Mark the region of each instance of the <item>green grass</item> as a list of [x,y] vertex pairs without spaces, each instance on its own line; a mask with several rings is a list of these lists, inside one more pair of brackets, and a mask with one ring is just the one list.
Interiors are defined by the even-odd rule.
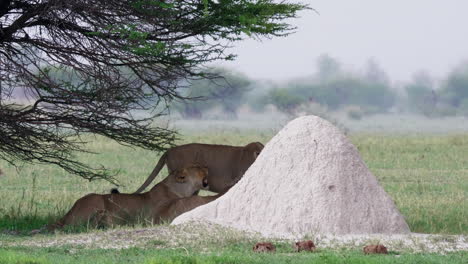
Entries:
[[[450,234],[468,234],[468,149],[468,134],[452,135],[388,136],[376,134],[358,134],[351,136],[351,140],[357,147],[367,165],[380,181],[384,188],[394,200],[414,232]],[[6,175],[0,176],[0,230],[15,230],[26,233],[62,216],[71,206],[76,199],[90,192],[107,193],[114,186],[104,181],[89,182],[53,166],[35,165],[26,164],[17,169],[0,160],[0,166]],[[119,189],[123,192],[132,192],[141,184],[155,166],[159,157],[157,153],[138,149],[127,148],[109,140],[89,136],[89,148],[100,154],[79,154],[78,159],[97,166],[101,164],[119,171],[117,178],[121,185]],[[270,131],[252,131],[231,129],[212,132],[191,132],[187,135],[183,135],[179,143],[197,142],[238,145],[243,145],[253,141],[267,142],[274,134]]]
[[468,135],[434,136],[397,136],[359,135],[351,138],[359,150],[369,168],[375,174],[386,191],[392,196],[401,212],[405,217],[413,232],[428,233],[468,234],[468,172]]
[[16,248],[0,249],[0,264],[7,263],[29,264],[68,263],[124,263],[167,264],[204,264],[219,263],[242,264],[292,263],[319,263],[323,264],[354,263],[382,263],[396,263],[466,263],[466,254],[462,252],[445,255],[427,254],[399,254],[393,251],[388,255],[365,255],[357,251],[341,251],[337,252],[327,251],[320,251],[313,253],[295,253],[290,249],[278,249],[276,253],[252,253],[250,245],[243,245],[236,248],[227,248],[220,252],[202,253],[181,248],[175,249],[144,249],[134,248],[119,250],[56,248]]

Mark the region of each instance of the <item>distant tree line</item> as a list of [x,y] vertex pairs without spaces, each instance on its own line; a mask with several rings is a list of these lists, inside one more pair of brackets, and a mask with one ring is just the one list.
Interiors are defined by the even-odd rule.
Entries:
[[[344,70],[339,61],[327,55],[321,55],[317,61],[317,73],[307,78],[279,83],[270,82],[266,83],[251,79],[247,75],[227,68],[216,67],[206,71],[208,75],[217,77],[194,79],[180,84],[177,92],[184,99],[172,101],[170,107],[181,115],[185,119],[198,119],[210,117],[209,113],[216,109],[223,119],[236,119],[241,106],[248,105],[251,110],[258,112],[265,111],[269,105],[284,113],[292,116],[302,113],[320,115],[330,111],[344,111],[351,119],[360,119],[368,115],[393,111],[419,114],[429,117],[440,117],[458,115],[468,116],[468,64],[462,64],[457,67],[438,85],[427,72],[419,72],[414,75],[411,81],[403,85],[403,89],[399,89],[392,84],[384,70],[373,60],[368,61],[363,72],[357,73]],[[49,69],[49,75],[56,79],[64,79],[64,75],[74,85],[78,80],[67,69]],[[129,70],[121,69],[127,74],[131,74]]]
[[[176,100],[172,106],[186,119],[198,119],[203,117],[203,112],[205,112],[216,107],[220,107],[225,115],[225,117],[237,119],[237,109],[244,103],[246,94],[250,89],[251,80],[243,74],[222,68],[214,68],[207,72],[214,76],[219,76],[216,78],[195,80],[189,83],[187,88],[182,88],[180,92],[185,98],[189,98],[193,100]],[[182,86],[186,87],[187,85]]]
[[[393,111],[419,114],[429,117],[440,117],[456,115],[468,116],[468,64],[462,64],[457,67],[438,85],[427,72],[419,72],[414,74],[413,78],[400,89],[391,83],[385,71],[372,59],[367,62],[364,71],[357,73],[344,70],[339,61],[327,55],[321,55],[317,61],[317,73],[306,78],[279,83],[270,82],[264,83],[258,80],[253,80],[244,74],[227,68],[216,67],[206,71],[207,75],[213,77],[194,79],[180,84],[177,92],[183,99],[173,101],[170,106],[174,111],[179,113],[184,119],[197,119],[213,117],[212,111],[216,109],[222,119],[236,119],[241,106],[248,105],[251,110],[258,112],[265,111],[269,105],[286,114],[294,116],[301,113],[322,115],[330,111],[344,111],[351,119],[360,119],[368,115]],[[71,85],[77,85],[79,80],[68,69],[48,69],[48,74],[54,79],[67,79]],[[125,74],[131,74],[130,70],[122,69]]]
[[292,81],[281,87],[277,87],[272,89],[268,92],[269,102],[284,112],[291,113],[304,104],[316,103],[326,107],[330,110],[337,110],[350,105],[360,106],[368,111],[375,112],[379,112],[386,111],[394,105],[396,98],[396,94],[391,88],[388,79],[386,75],[375,62],[369,61],[365,74],[354,74],[342,70],[339,62],[327,55],[323,55],[318,59],[317,64],[318,71],[316,75],[309,79],[298,81]]
[[325,111],[345,111],[351,119],[359,119],[367,115],[392,111],[422,114],[428,117],[439,117],[453,115],[468,115],[468,64],[462,64],[451,72],[440,85],[436,85],[429,74],[422,72],[415,74],[412,80],[403,85],[403,90],[391,83],[386,73],[375,60],[369,60],[365,66],[364,71],[357,73],[344,70],[339,61],[327,55],[321,55],[317,61],[317,72],[306,79],[291,80],[281,84],[277,83],[262,83],[258,81],[249,79],[246,75],[223,68],[213,69],[214,74],[225,77],[215,80],[202,80],[192,82],[185,91],[185,95],[197,99],[193,101],[182,101],[175,104],[174,108],[181,113],[184,118],[202,118],[204,114],[215,108],[221,109],[227,118],[236,118],[238,107],[248,104],[252,110],[259,112],[264,111],[269,104],[278,110],[292,116],[302,111],[313,115]]
[[411,82],[404,87],[407,95],[407,104],[411,112],[419,113],[429,117],[440,117],[458,115],[468,116],[468,63],[462,63],[448,74],[448,76],[437,86],[428,74],[423,72],[416,74]]

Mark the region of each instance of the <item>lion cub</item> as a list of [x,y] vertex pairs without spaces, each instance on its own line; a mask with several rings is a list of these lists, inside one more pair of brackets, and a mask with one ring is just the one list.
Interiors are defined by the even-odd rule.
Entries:
[[110,194],[89,194],[77,200],[69,212],[64,217],[54,224],[48,226],[48,230],[52,230],[69,225],[77,225],[85,223],[89,223],[95,226],[104,225],[109,226],[117,224],[124,224],[141,219],[149,220],[154,223],[161,222],[160,211],[166,208],[171,201],[192,196],[201,189],[208,189],[208,183],[207,178],[208,168],[194,165],[177,171],[172,173],[162,181],[155,185],[149,192],[138,194],[123,194],[114,192]]

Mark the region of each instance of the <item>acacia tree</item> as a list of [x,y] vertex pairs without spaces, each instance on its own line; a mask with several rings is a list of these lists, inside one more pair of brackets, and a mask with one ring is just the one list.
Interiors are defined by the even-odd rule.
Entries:
[[[176,88],[195,79],[213,77],[203,71],[203,64],[217,60],[232,60],[235,56],[225,51],[234,43],[247,37],[263,37],[286,36],[295,29],[284,19],[296,17],[299,10],[306,9],[305,5],[284,2],[276,3],[271,0],[75,0],[3,0],[0,5],[0,158],[14,164],[20,161],[56,164],[71,173],[89,179],[110,177],[107,170],[94,168],[75,160],[73,154],[79,151],[87,151],[80,134],[91,133],[104,136],[123,144],[159,151],[169,146],[175,137],[174,131],[152,126],[152,119],[164,113],[160,111],[172,99],[182,97]],[[23,92],[30,104],[16,105],[14,95]],[[134,115],[134,111],[145,111],[149,116],[139,117]]]

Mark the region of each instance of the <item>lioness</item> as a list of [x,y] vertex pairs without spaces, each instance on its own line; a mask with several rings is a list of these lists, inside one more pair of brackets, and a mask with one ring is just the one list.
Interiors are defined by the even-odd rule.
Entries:
[[145,182],[135,193],[140,193],[151,183],[158,174],[165,164],[167,166],[169,173],[185,167],[191,164],[202,162],[208,169],[209,190],[218,193],[231,187],[239,180],[255,160],[263,149],[264,145],[258,142],[254,142],[243,146],[231,146],[223,145],[201,144],[195,143],[178,146],[171,148],[165,152],[159,160],[156,166]]
[[158,214],[159,214],[160,221],[166,222],[170,222],[180,215],[202,205],[203,205],[215,200],[224,194],[226,192],[223,192],[213,196],[202,196],[196,195],[188,197],[181,198],[175,199],[167,203],[166,205],[162,206]]
[[76,225],[84,223],[90,223],[95,226],[102,225],[124,224],[133,221],[137,217],[150,220],[156,223],[160,221],[159,213],[163,207],[167,206],[168,202],[180,198],[192,196],[201,189],[205,189],[208,187],[207,168],[195,165],[180,170],[174,171],[167,177],[156,185],[148,192],[140,194],[123,194],[119,193],[103,194],[89,194],[77,200],[69,212],[61,219],[56,223],[48,227],[49,230],[60,228],[67,225]]

